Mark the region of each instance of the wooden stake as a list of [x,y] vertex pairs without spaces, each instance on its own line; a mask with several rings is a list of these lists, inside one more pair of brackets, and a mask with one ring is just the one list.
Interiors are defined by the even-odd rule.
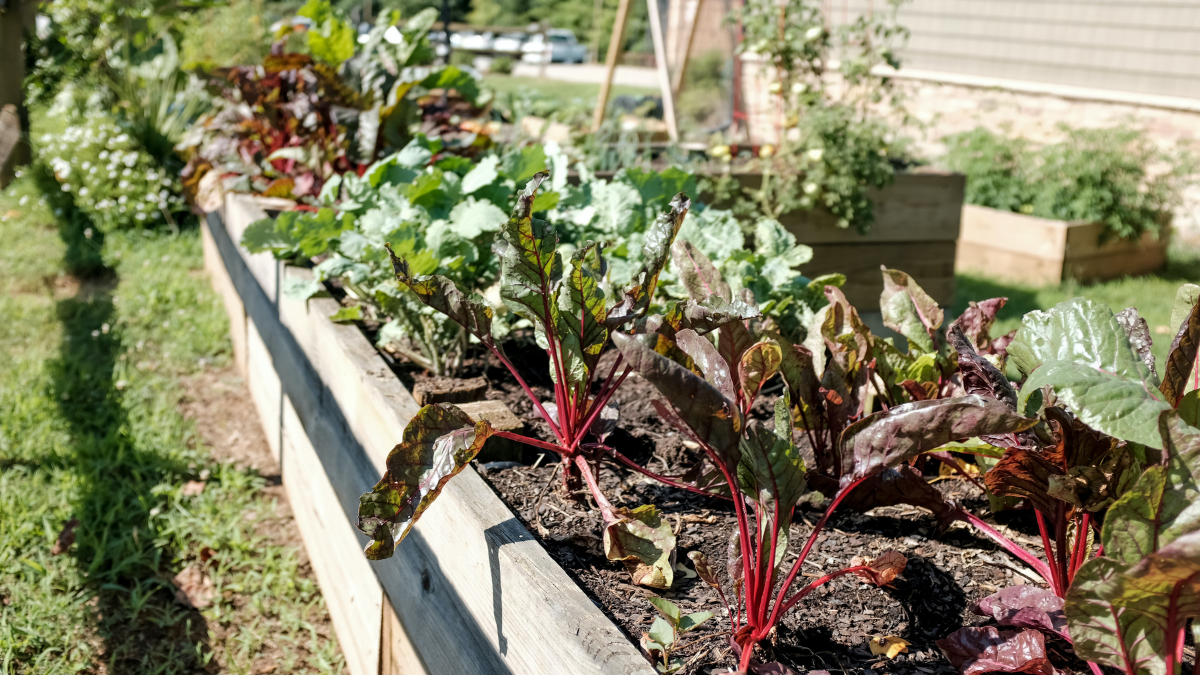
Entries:
[[674,101],[662,31],[662,24],[657,0],[647,0],[649,19],[655,54],[656,66],[663,101],[664,117],[667,127],[668,134],[671,141],[678,142],[679,138],[674,106]]
[[677,53],[678,59],[678,67],[673,74],[672,89],[674,95],[678,96],[685,78],[689,57],[695,34],[700,18],[704,0],[695,0],[696,5],[681,51]]
[[605,115],[615,69],[621,53],[630,6],[630,0],[619,0],[618,8],[607,54],[605,74],[601,84],[597,106],[594,112],[593,127],[593,132],[599,132]]

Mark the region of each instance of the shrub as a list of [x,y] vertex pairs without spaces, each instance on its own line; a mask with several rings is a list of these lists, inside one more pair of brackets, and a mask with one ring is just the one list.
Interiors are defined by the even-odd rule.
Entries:
[[1182,192],[1196,176],[1196,159],[1189,149],[1160,150],[1141,133],[1128,128],[1078,129],[1063,127],[1064,140],[1039,146],[1023,138],[1000,135],[982,128],[945,138],[948,148],[945,163],[951,169],[967,175],[966,202],[1049,219],[1104,223],[1106,236],[1135,239],[1147,232],[1158,235],[1169,221],[1172,210],[1180,204]]
[[492,60],[490,67],[490,72],[505,75],[511,75],[514,68],[514,62],[512,58],[507,56],[499,56]]
[[51,168],[63,191],[71,194],[77,207],[103,230],[139,228],[167,224],[174,226],[179,218],[188,217],[187,205],[182,196],[182,188],[178,176],[165,170],[158,161],[143,150],[126,128],[106,114],[93,113],[71,117],[66,132],[42,135],[38,142],[39,159]]

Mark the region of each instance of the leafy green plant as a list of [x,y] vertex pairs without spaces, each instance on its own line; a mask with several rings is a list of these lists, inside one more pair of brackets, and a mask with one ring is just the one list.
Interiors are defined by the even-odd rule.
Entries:
[[712,612],[704,611],[684,615],[676,604],[664,598],[652,597],[647,600],[654,606],[660,616],[655,618],[648,632],[643,633],[640,641],[641,647],[657,661],[661,658],[661,663],[655,663],[656,669],[661,673],[668,674],[677,672],[685,665],[681,660],[671,658],[672,653],[687,644],[681,640],[681,636],[697,628],[713,616]]
[[[686,275],[692,299],[671,309],[660,322],[646,323],[655,332],[645,335],[614,334],[613,341],[627,363],[664,396],[653,403],[660,415],[701,448],[713,469],[705,489],[690,485],[688,489],[739,495],[732,500],[739,524],[729,543],[729,584],[734,602],[730,612],[734,644],[740,659],[739,671],[747,671],[753,663],[755,647],[800,600],[833,578],[853,573],[873,585],[886,585],[905,568],[906,558],[891,550],[873,560],[855,559],[850,567],[822,576],[792,594],[791,587],[831,514],[863,485],[913,458],[963,436],[1019,432],[1034,424],[1001,403],[975,395],[908,403],[866,415],[841,430],[834,446],[840,476],[829,506],[813,529],[789,572],[780,577],[793,510],[808,487],[809,472],[801,456],[801,444],[809,436],[800,411],[791,404],[811,386],[811,366],[805,368],[806,350],[758,330],[754,308],[743,301],[729,301],[706,260],[698,260]],[[786,388],[775,404],[774,429],[749,418],[763,385],[778,373]],[[734,320],[717,322],[699,309],[727,306],[746,306]],[[707,562],[694,559],[704,581],[720,588]]]
[[[782,107],[785,120],[777,147],[766,146],[746,168],[761,170],[764,180],[758,189],[740,189],[728,175],[712,189],[738,197],[738,211],[776,219],[795,210],[821,208],[833,215],[839,227],[868,231],[875,215],[866,190],[891,184],[894,173],[891,158],[901,157],[899,143],[875,109],[882,105],[898,111],[899,98],[890,79],[877,73],[878,66],[899,67],[893,48],[907,37],[907,31],[896,23],[896,14],[903,0],[890,0],[878,11],[863,14],[831,31],[827,27],[822,5],[815,1],[791,2],[782,7],[768,0],[749,0],[738,14],[745,38],[738,48],[742,53],[757,55],[770,65],[773,79],[766,87]],[[711,153],[730,167],[729,146],[717,146]]]
[[1127,674],[1173,672],[1181,659],[1181,632],[1188,617],[1194,615],[1198,556],[1187,547],[1197,523],[1186,513],[1200,475],[1200,432],[1193,427],[1199,409],[1193,374],[1200,342],[1200,286],[1181,287],[1173,319],[1179,322],[1162,381],[1157,376],[1148,327],[1133,308],[1114,314],[1108,307],[1078,299],[1027,315],[1009,348],[1013,361],[1027,377],[1018,394],[999,373],[981,373],[975,382],[981,393],[1043,420],[1027,433],[986,439],[1004,450],[1001,458],[984,480],[997,494],[1027,499],[1036,512],[1046,563],[985,527],[980,527],[1045,578],[1051,591],[1001,591],[976,610],[1023,631],[1006,635],[991,630],[966,627],[939,644],[957,665],[1005,656],[1019,664],[1046,658],[1037,631],[1046,630],[1074,642],[1075,650],[1099,674],[1097,662],[1123,669]]
[[43,134],[38,143],[39,158],[51,169],[63,192],[71,194],[77,207],[88,216],[96,226],[105,231],[147,227],[166,224],[174,225],[189,214],[178,177],[164,169],[158,161],[143,150],[127,129],[106,115],[98,113],[72,115],[70,124],[62,134]]
[[1169,222],[1172,210],[1180,204],[1182,192],[1196,178],[1196,160],[1190,149],[1181,147],[1162,151],[1137,130],[1121,127],[1102,129],[1075,129],[1062,126],[1062,141],[1037,145],[1023,138],[1003,135],[980,128],[945,138],[948,149],[945,162],[950,169],[967,174],[966,202],[1050,219],[1104,223],[1108,237],[1135,239],[1148,232],[1158,235]]
[[[471,333],[426,306],[406,286],[397,284],[386,245],[408,262],[413,275],[436,274],[450,280],[466,292],[495,295],[501,265],[492,248],[507,217],[512,190],[544,166],[547,159],[538,145],[514,150],[504,157],[488,156],[475,163],[445,153],[443,142],[418,135],[406,148],[369,166],[360,177],[352,172],[332,179],[326,186],[321,207],[315,211],[291,211],[251,224],[241,242],[252,252],[270,251],[279,259],[306,262],[321,255],[313,283],[289,289],[292,297],[307,298],[323,290],[322,282],[335,279],[355,303],[338,314],[337,321],[371,320],[383,323],[376,337],[379,345],[438,375],[453,375],[470,347]],[[497,331],[508,332],[508,316],[496,316]],[[490,302],[494,310],[501,310],[499,299]]]
[[[671,587],[674,573],[670,558],[676,542],[670,526],[651,504],[629,510],[613,507],[597,484],[595,464],[605,457],[615,457],[631,465],[638,466],[602,442],[616,426],[618,412],[608,401],[632,371],[619,357],[603,373],[599,359],[605,344],[625,326],[636,326],[645,316],[670,248],[690,204],[681,193],[647,231],[642,266],[618,303],[609,307],[604,289],[605,263],[600,245],[588,244],[576,250],[565,274],[554,226],[533,216],[537,189],[549,176],[539,171],[518,196],[517,206],[498,234],[494,245],[501,260],[500,296],[511,311],[534,325],[540,343],[547,351],[554,388],[554,404],[542,404],[493,338],[493,310],[479,298],[463,294],[450,279],[436,275],[416,276],[410,263],[390,250],[397,280],[427,305],[460,325],[509,370],[553,433],[556,442],[550,443],[516,434],[472,427],[475,439],[486,432],[557,453],[562,459],[562,481],[569,493],[586,485],[604,520],[604,547],[607,558],[622,561],[636,583],[661,588]],[[427,502],[424,492],[414,493],[405,487],[403,466],[394,466],[389,456],[389,470],[374,491],[363,496],[359,527],[374,541],[366,548],[369,559],[388,558]],[[438,437],[431,447],[468,446]],[[471,418],[451,407],[462,419],[455,423],[461,428]],[[418,482],[422,490],[431,489],[428,476]],[[405,456],[398,445],[391,456]],[[589,434],[600,442],[584,443]],[[417,494],[422,495],[419,505],[413,502]]]

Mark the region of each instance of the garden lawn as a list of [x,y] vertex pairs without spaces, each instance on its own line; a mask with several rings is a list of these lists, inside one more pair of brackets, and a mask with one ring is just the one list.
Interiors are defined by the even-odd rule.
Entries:
[[1086,284],[1071,281],[1058,285],[1039,287],[1001,282],[974,275],[958,275],[953,315],[958,316],[972,299],[976,301],[997,296],[1007,296],[1010,300],[1000,313],[993,335],[1001,335],[1019,327],[1021,317],[1029,311],[1050,308],[1062,301],[1078,297],[1109,305],[1116,312],[1128,307],[1136,307],[1148,323],[1153,340],[1153,353],[1161,369],[1175,331],[1168,326],[1176,291],[1183,283],[1200,283],[1200,245],[1175,244],[1168,250],[1168,265],[1157,274]]
[[[103,239],[57,190],[41,193],[31,170],[0,196],[0,400],[0,673],[341,673],[344,668],[322,599],[277,486],[254,470],[215,460],[203,435],[179,409],[198,381],[223,380],[241,386],[229,369],[231,350],[225,313],[203,274],[199,232],[114,234]],[[213,603],[198,611],[177,598],[176,576],[186,569],[193,573],[190,595],[211,597]]]

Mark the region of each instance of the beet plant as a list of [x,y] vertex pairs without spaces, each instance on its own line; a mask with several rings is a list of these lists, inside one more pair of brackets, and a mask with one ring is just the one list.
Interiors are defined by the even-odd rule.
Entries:
[[[477,425],[453,406],[422,410],[406,432],[405,441],[389,457],[388,472],[374,490],[362,497],[359,527],[373,539],[366,552],[371,559],[387,558],[436,491],[432,483],[448,478],[474,456],[486,435],[496,435],[554,452],[561,457],[563,488],[570,494],[586,485],[604,520],[604,550],[609,559],[623,561],[636,583],[666,589],[672,584],[675,538],[670,526],[652,504],[624,510],[609,503],[598,483],[598,462],[612,457],[651,476],[658,477],[602,442],[617,424],[618,410],[609,400],[633,370],[620,355],[606,368],[601,367],[601,354],[610,338],[643,322],[671,245],[689,208],[689,199],[680,192],[645,233],[641,266],[616,303],[609,307],[605,279],[606,265],[601,246],[589,242],[577,248],[566,273],[558,248],[559,240],[553,225],[532,216],[537,189],[549,174],[538,172],[519,195],[513,215],[496,236],[495,250],[501,261],[500,296],[509,309],[535,326],[536,338],[549,357],[554,403],[542,403],[493,336],[493,311],[480,297],[463,294],[446,276],[415,276],[409,262],[391,253],[396,278],[422,302],[458,323],[508,369],[554,435],[554,443],[489,428],[483,421]],[[460,434],[433,439],[415,461],[408,455],[408,433],[424,434],[425,419],[436,415],[455,420]],[[450,433],[443,425],[435,430]]]

